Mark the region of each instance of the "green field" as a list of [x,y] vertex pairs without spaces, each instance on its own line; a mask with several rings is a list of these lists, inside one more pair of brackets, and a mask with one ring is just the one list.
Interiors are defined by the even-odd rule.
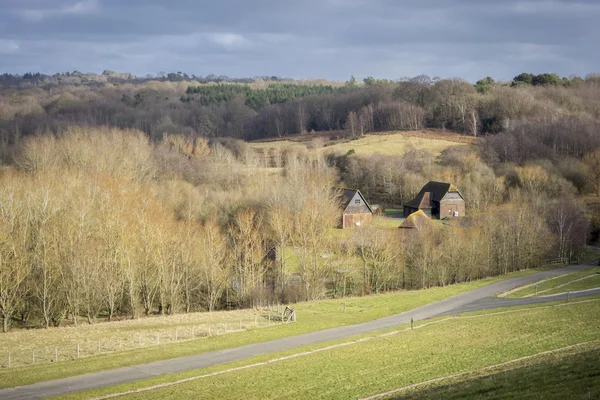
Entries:
[[[236,347],[333,327],[359,323],[402,312],[470,290],[513,277],[538,272],[535,270],[526,270],[504,276],[475,281],[461,284],[416,291],[397,292],[363,297],[353,297],[346,299],[346,313],[343,313],[344,299],[335,299],[312,302],[300,303],[291,306],[297,311],[299,322],[231,333],[225,335],[139,349],[106,353],[83,359],[53,363],[0,369],[0,388],[5,388],[114,368],[133,365],[216,350]],[[77,330],[73,328],[52,328],[48,330],[33,330],[29,339],[34,342],[38,341],[48,346],[67,340],[74,340],[69,336]],[[121,329],[121,322],[113,322],[107,326]],[[212,319],[221,315],[227,316],[227,312],[213,313]],[[6,340],[4,335],[0,335],[0,340]],[[267,322],[263,317],[263,325]]]
[[[565,292],[569,289],[572,291],[600,287],[600,276],[595,275],[600,272],[600,267],[591,267],[591,268],[557,277],[553,279],[542,281],[537,284],[537,292],[539,296],[548,295]],[[518,298],[534,296],[536,293],[536,283],[515,291],[505,296],[508,298]]]
[[593,346],[583,346],[582,348],[541,357],[513,365],[505,370],[495,370],[482,376],[470,375],[463,379],[444,381],[444,384],[406,391],[401,394],[391,395],[386,399],[406,400],[429,399],[433,400],[484,399],[519,399],[523,400],[534,399],[600,399],[600,348]]
[[[185,373],[165,376],[73,395],[65,398],[85,398],[112,393],[116,393],[194,377],[202,378],[125,396],[131,399],[207,398],[216,399],[243,398],[247,399],[278,398],[317,398],[330,399],[361,398],[438,378],[467,373],[477,375],[479,371],[498,364],[577,344],[588,343],[581,347],[596,354],[600,348],[600,320],[596,318],[600,311],[600,301],[596,299],[574,303],[530,308],[459,317],[444,318],[419,324],[414,330],[402,329],[364,336],[337,342],[306,347]],[[223,373],[205,376],[219,371]]]
[[553,289],[543,294],[548,295],[567,292],[565,291],[569,290],[573,292],[573,291],[577,291],[591,289],[600,287],[600,271],[591,276],[586,277],[585,279],[570,283],[562,288]]
[[384,229],[394,229],[399,227],[405,219],[403,218],[395,218],[379,216],[374,216],[373,219],[373,226]]

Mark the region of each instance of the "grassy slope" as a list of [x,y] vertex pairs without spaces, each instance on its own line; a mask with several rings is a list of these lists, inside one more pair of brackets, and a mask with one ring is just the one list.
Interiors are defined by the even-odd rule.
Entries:
[[252,329],[256,320],[261,326],[268,325],[268,321],[263,318],[264,313],[257,310],[235,310],[237,311],[211,313],[201,312],[168,316],[157,316],[145,317],[133,320],[125,319],[121,321],[95,323],[91,325],[82,322],[78,327],[68,326],[44,330],[40,329],[12,329],[8,334],[0,334],[0,366],[5,366],[6,360],[1,357],[11,351],[12,365],[17,366],[30,363],[34,350],[37,362],[42,362],[53,359],[56,347],[60,358],[74,357],[77,344],[80,344],[80,353],[82,357],[98,353],[98,344],[100,343],[102,351],[107,352],[119,348],[128,349],[155,345],[159,334],[159,341],[164,344],[174,341],[176,329],[178,341],[192,338],[192,326],[196,337],[207,335],[209,326],[211,327],[211,335],[215,335],[226,330],[231,331],[238,329],[241,321],[245,329]]
[[[151,351],[142,349],[110,353],[73,361],[66,361],[53,364],[44,364],[0,370],[0,388],[10,387],[71,376],[108,369],[133,365],[216,350],[236,347],[333,327],[359,323],[402,312],[482,286],[513,277],[538,272],[532,269],[501,277],[492,278],[440,288],[375,295],[367,297],[347,298],[347,312],[343,314],[343,299],[326,300],[315,302],[300,303],[293,306],[297,311],[299,322],[235,333],[203,339],[153,347]],[[40,337],[45,334],[45,330],[37,330]]]
[[453,146],[466,146],[466,144],[460,144],[455,142],[444,140],[428,138],[410,137],[403,134],[393,134],[391,135],[372,135],[350,142],[337,144],[326,148],[338,150],[345,152],[353,150],[358,154],[368,155],[377,154],[395,155],[404,153],[408,146],[412,146],[416,149],[429,151],[435,155],[439,155],[443,150]]
[[558,399],[595,399],[600,398],[600,348],[596,348],[585,351],[547,356],[519,365],[504,371],[500,371],[480,377],[476,376],[411,391],[388,397],[395,400],[428,399],[452,400],[465,399]]
[[[215,376],[128,396],[141,399],[195,398],[200,394],[206,398],[358,398],[457,373],[476,370],[491,365],[587,341],[596,341],[595,347],[600,349],[600,320],[594,318],[600,311],[600,301],[592,301],[559,306],[522,309],[510,312],[449,319],[415,330],[376,338],[363,342]],[[69,398],[86,398],[100,394],[112,393],[190,377],[295,353],[290,351],[281,354],[256,357],[252,359],[185,373],[165,376],[69,396]],[[307,349],[295,349],[296,354]]]
[[[538,284],[538,295],[546,295],[565,292],[569,289],[574,290],[581,290],[584,288],[598,287],[598,285],[594,286],[585,286],[588,285],[593,284],[598,281],[593,279],[588,279],[571,284],[552,290],[558,286],[563,285],[569,282],[600,272],[600,267],[594,267],[577,272],[568,274],[567,274],[558,278],[549,280]],[[535,286],[530,286],[520,290],[516,291],[506,296],[508,298],[520,298],[528,295],[535,294],[536,291]],[[585,282],[589,280],[591,282]],[[573,289],[577,287],[578,289]]]
[[[322,151],[332,151],[346,152],[353,149],[358,154],[366,155],[379,154],[385,154],[390,155],[397,154],[401,154],[411,145],[414,149],[431,151],[435,157],[448,147],[457,146],[468,146],[473,142],[473,138],[454,134],[443,134],[439,132],[425,131],[417,131],[415,132],[401,132],[385,134],[370,134],[356,140],[334,143],[322,148]],[[305,141],[293,141],[287,140],[260,142],[249,142],[250,146],[258,149],[279,148],[302,145],[309,145],[311,138],[309,135],[304,135]]]
[[569,284],[561,288],[553,289],[549,291],[544,293],[544,295],[548,295],[566,292],[568,290],[573,291],[577,291],[600,287],[600,273],[597,273],[592,276],[588,278],[575,282]]

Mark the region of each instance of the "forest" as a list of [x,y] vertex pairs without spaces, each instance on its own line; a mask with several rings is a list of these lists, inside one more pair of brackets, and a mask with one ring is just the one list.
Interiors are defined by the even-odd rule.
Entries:
[[[458,79],[435,79],[423,76],[396,81],[368,78],[361,82],[293,81],[274,78],[231,80],[225,78],[197,79],[181,73],[143,79],[107,71],[98,77],[78,73],[0,77],[0,314],[5,332],[11,327],[55,326],[107,319],[253,306],[258,301],[294,302],[341,295],[340,281],[348,282],[343,294],[365,295],[390,290],[408,290],[462,282],[538,266],[554,257],[577,258],[588,243],[598,240],[600,213],[600,75],[566,79],[550,74],[520,74],[511,82],[497,82],[487,77],[474,84]],[[341,236],[336,228],[340,208],[338,187],[359,188],[371,203],[392,208],[410,199],[430,180],[453,182],[467,200],[468,217],[439,229],[425,230],[402,241],[397,229],[362,228]],[[426,128],[478,137],[476,145],[450,147],[438,155],[410,147],[398,155],[365,155],[327,151],[327,141],[347,141],[388,131],[414,131]],[[277,149],[276,165],[271,165],[246,141],[269,138],[282,138],[297,134],[315,137],[310,147],[300,144]]]

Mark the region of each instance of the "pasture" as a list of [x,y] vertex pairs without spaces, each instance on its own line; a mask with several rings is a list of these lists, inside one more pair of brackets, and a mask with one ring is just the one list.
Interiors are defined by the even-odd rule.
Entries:
[[437,156],[445,149],[455,146],[469,146],[477,143],[477,139],[469,136],[430,130],[414,131],[393,132],[382,134],[368,134],[355,140],[330,140],[322,135],[313,136],[309,134],[273,141],[248,142],[250,146],[256,149],[280,149],[300,145],[317,148],[323,152],[332,152],[345,153],[353,149],[356,154],[365,155],[381,154],[388,155],[402,154],[409,148],[427,151]]
[[[416,325],[414,329],[403,327],[374,334],[257,357],[242,361],[179,374],[163,376],[142,381],[66,396],[70,399],[80,399],[138,390],[142,391],[128,393],[125,399],[218,398],[313,398],[317,399],[368,398],[380,394],[396,395],[398,389],[433,381],[439,383],[458,378],[476,377],[492,372],[526,364],[544,363],[569,354],[586,357],[592,362],[600,349],[600,321],[596,317],[600,311],[600,300],[596,299],[527,308],[528,307],[425,321]],[[594,374],[583,374],[586,385],[579,388],[599,387],[592,381]]]
[[[299,322],[280,324],[273,323],[269,326],[268,309],[189,314],[185,315],[143,318],[138,321],[120,321],[101,323],[85,326],[14,331],[0,336],[0,388],[5,388],[114,368],[241,346],[328,328],[359,323],[402,312],[502,280],[538,272],[537,270],[527,270],[507,275],[459,284],[422,290],[377,294],[366,297],[350,297],[345,300],[340,298],[291,305],[297,312]],[[221,335],[201,336],[194,340],[189,340],[190,326],[211,325],[216,330],[219,323],[222,330],[226,323],[235,331]],[[104,346],[101,351],[79,359],[73,357],[77,344],[86,339],[94,351],[98,342],[105,343],[107,337],[113,337],[113,347]],[[127,337],[134,337],[146,333],[152,347],[136,347],[119,349],[117,343]],[[38,351],[47,349],[45,362],[38,360],[31,362],[31,350]],[[21,350],[24,361],[7,369],[9,351],[15,364],[18,359]],[[258,323],[262,328],[258,329],[245,325],[242,330],[237,329],[240,321],[244,324],[253,322],[256,316]],[[177,327],[182,340],[177,341],[169,340],[168,334],[174,334]],[[154,342],[156,332],[166,332],[160,343]],[[52,362],[55,347],[59,351],[59,362]],[[72,357],[60,357],[68,352]],[[347,305],[344,313],[344,301]]]

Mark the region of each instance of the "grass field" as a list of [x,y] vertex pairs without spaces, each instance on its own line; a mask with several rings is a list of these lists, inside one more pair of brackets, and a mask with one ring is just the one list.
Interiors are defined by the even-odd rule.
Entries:
[[[255,310],[251,309],[226,312],[181,314],[170,316],[154,316],[137,319],[90,324],[84,323],[77,327],[71,326],[44,330],[40,329],[15,329],[6,334],[0,334],[0,367],[7,367],[7,353],[11,352],[11,367],[30,366],[32,361],[38,364],[56,362],[55,357],[60,361],[70,360],[78,357],[77,349],[79,346],[79,358],[97,356],[102,353],[147,347],[204,337],[220,335],[236,331],[253,329],[269,325],[268,310]],[[275,309],[271,314],[278,314]]]
[[[540,296],[566,292],[569,288],[572,291],[600,287],[600,275],[596,274],[600,272],[600,267],[593,267],[591,268],[557,277],[553,279],[542,281],[537,284],[537,294]],[[534,283],[520,290],[517,290],[507,295],[506,298],[518,298],[535,296],[536,292],[536,284]]]
[[[381,154],[391,155],[404,153],[409,146],[418,150],[425,150],[430,152],[435,156],[439,155],[443,150],[453,146],[468,146],[475,143],[476,139],[472,137],[450,133],[446,133],[435,131],[407,131],[405,132],[393,132],[382,134],[370,134],[356,140],[348,141],[337,141],[333,142],[326,140],[322,143],[326,146],[320,149],[320,151],[338,151],[344,153],[350,150],[354,150],[358,154],[364,155]],[[287,140],[256,142],[250,142],[249,145],[254,148],[260,149],[279,148],[302,145],[309,146],[312,139],[310,135],[303,135],[293,140]]]
[[430,399],[450,400],[467,399],[549,399],[600,399],[600,349],[595,346],[584,347],[571,351],[561,352],[512,365],[508,368],[496,370],[479,376],[475,374],[438,385],[431,385],[425,388],[409,390],[402,394],[390,395],[387,399],[405,400]]
[[589,275],[578,281],[569,283],[561,288],[555,288],[543,294],[548,295],[560,293],[563,293],[568,290],[573,291],[577,291],[589,289],[596,288],[600,287],[600,269],[593,275]]
[[[165,359],[240,346],[338,326],[360,323],[405,311],[501,280],[513,277],[538,272],[535,270],[526,270],[500,277],[492,278],[461,284],[416,291],[389,293],[364,297],[352,297],[346,299],[346,313],[343,312],[344,299],[336,299],[294,304],[292,307],[297,311],[299,322],[268,327],[255,330],[235,332],[224,335],[170,344],[161,344],[148,349],[142,349],[105,353],[83,359],[47,364],[33,365],[0,369],[0,388],[10,387],[119,367],[133,365]],[[75,334],[76,329],[66,328],[56,328],[45,330],[34,330],[30,332],[15,332],[15,340],[10,335],[0,335],[0,345],[5,352],[10,350],[9,341],[18,340],[21,333],[28,334],[27,341],[51,348],[67,341],[73,347],[79,340]],[[87,338],[91,341],[101,340],[108,332],[101,329],[95,330],[91,328]],[[107,329],[121,329],[121,321],[107,324]],[[210,318],[227,318],[228,312],[215,312]],[[0,352],[0,358],[7,357],[7,353]],[[206,316],[203,312],[198,318]],[[136,331],[131,331],[132,336]]]
[[374,216],[373,219],[373,223],[372,221],[373,226],[384,229],[394,229],[399,227],[405,219],[403,218],[395,218],[380,216]]
[[[128,395],[128,399],[173,399],[201,397],[215,399],[243,398],[247,399],[278,398],[344,399],[349,398],[362,398],[430,380],[457,374],[475,373],[491,366],[553,350],[584,343],[583,350],[597,352],[600,348],[600,320],[596,317],[600,311],[600,301],[596,299],[574,303],[521,309],[460,317],[445,318],[419,324],[414,330],[402,329],[364,336],[337,342],[307,347],[175,375],[168,375],[137,382],[72,395],[65,398],[86,398],[156,385],[196,377],[201,378],[165,387]],[[593,375],[586,378],[587,383],[591,383]]]
[[344,152],[354,150],[357,154],[366,155],[379,154],[392,155],[404,153],[410,145],[417,150],[425,150],[430,152],[435,156],[439,155],[443,150],[453,146],[467,146],[467,144],[446,140],[437,139],[426,137],[416,137],[403,133],[397,133],[388,135],[368,135],[363,138],[349,142],[337,144],[324,148],[328,150],[332,149]]

